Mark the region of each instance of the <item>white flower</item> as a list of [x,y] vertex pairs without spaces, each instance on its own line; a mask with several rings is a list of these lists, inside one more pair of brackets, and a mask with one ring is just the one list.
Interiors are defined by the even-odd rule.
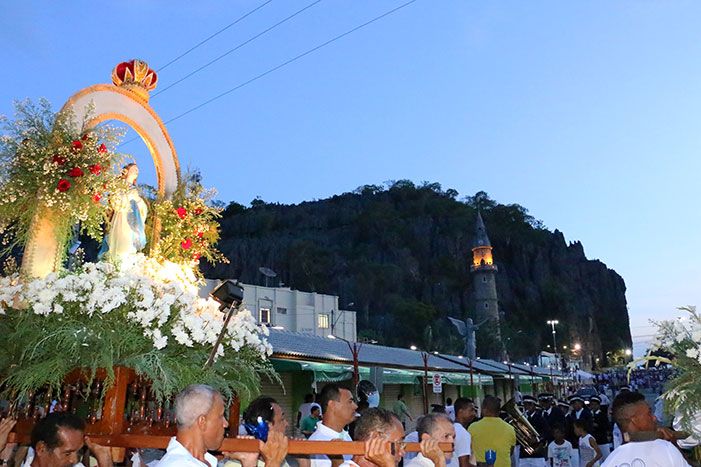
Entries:
[[690,358],[697,359],[699,358],[699,350],[695,348],[691,348],[686,350],[686,356]]

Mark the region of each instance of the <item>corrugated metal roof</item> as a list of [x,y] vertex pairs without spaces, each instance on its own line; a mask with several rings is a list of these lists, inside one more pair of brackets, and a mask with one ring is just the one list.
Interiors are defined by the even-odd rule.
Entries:
[[[339,339],[333,339],[302,333],[283,330],[271,329],[268,339],[272,346],[275,357],[289,357],[301,359],[312,359],[330,362],[353,363],[352,353],[347,343]],[[361,365],[409,368],[424,370],[424,365],[421,352],[408,349],[362,343],[358,356],[358,360]],[[455,356],[428,354],[428,370],[436,371],[469,372],[469,360]],[[478,373],[493,375],[503,375],[509,373],[507,365],[487,360],[473,360],[473,370]],[[515,368],[512,364],[512,374],[530,374],[530,372]]]

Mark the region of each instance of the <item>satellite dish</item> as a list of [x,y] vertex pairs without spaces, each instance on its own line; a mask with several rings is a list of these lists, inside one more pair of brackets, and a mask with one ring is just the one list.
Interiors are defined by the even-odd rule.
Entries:
[[266,267],[259,267],[258,269],[260,273],[261,273],[265,276],[271,278],[277,277],[277,273],[271,269]]
[[271,269],[266,267],[259,267],[258,269],[260,273],[264,275],[265,277],[265,286],[268,287],[268,282],[270,278],[273,278],[277,276],[277,273]]

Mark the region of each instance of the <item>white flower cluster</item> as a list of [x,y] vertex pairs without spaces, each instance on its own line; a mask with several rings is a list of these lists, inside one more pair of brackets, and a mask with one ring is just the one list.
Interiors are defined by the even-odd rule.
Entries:
[[689,316],[657,323],[658,327],[658,332],[651,346],[654,349],[674,349],[683,346],[686,357],[696,360],[701,364],[701,317],[697,314],[695,306],[688,306],[679,309],[689,313]]
[[[62,274],[51,274],[44,278],[21,282],[17,275],[0,278],[0,313],[6,313],[20,305],[39,315],[60,314],[68,307],[80,310],[88,319],[97,314],[104,315],[120,311],[129,322],[137,324],[143,328],[144,336],[152,340],[155,348],[160,349],[166,347],[171,337],[179,344],[189,347],[196,345],[214,346],[222,327],[224,315],[219,311],[219,304],[211,298],[204,299],[198,296],[198,288],[194,274],[190,268],[169,262],[162,263],[142,255],[136,255],[118,267],[108,262],[88,263],[79,272]],[[272,348],[265,338],[268,333],[267,328],[258,325],[248,309],[236,313],[230,321],[223,343],[219,348],[217,355],[222,356],[227,348],[237,351],[246,346],[253,348],[264,358],[272,353]]]

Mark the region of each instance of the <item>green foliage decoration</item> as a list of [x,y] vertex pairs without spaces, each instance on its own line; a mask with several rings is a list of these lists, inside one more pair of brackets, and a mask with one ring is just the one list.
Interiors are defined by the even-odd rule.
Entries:
[[215,246],[220,236],[219,221],[222,209],[213,205],[212,200],[216,192],[210,189],[205,189],[201,184],[199,174],[186,174],[171,198],[167,199],[158,199],[153,203],[156,218],[160,221],[160,239],[150,254],[154,257],[180,264],[194,266],[199,264],[200,259],[205,259],[213,264],[221,262],[228,263],[227,259]]
[[665,408],[669,414],[680,414],[682,424],[686,430],[694,430],[698,414],[701,410],[701,317],[694,306],[679,307],[689,315],[678,319],[659,322],[657,335],[650,349],[667,352],[673,356],[672,363],[677,370],[675,377],[668,382],[663,398],[665,402]]
[[103,387],[108,388],[114,379],[114,366],[126,366],[152,382],[152,390],[157,400],[164,401],[191,383],[207,383],[217,388],[229,399],[235,392],[244,402],[257,394],[261,376],[276,377],[267,359],[271,349],[264,336],[268,331],[259,327],[248,311],[240,309],[232,318],[216,360],[211,368],[203,368],[223,325],[217,302],[198,298],[191,271],[173,264],[162,264],[153,259],[141,257],[126,272],[109,263],[88,263],[74,271],[66,271],[30,281],[22,280],[16,274],[0,278],[0,332],[3,336],[4,349],[0,356],[0,385],[5,396],[24,395],[45,388],[58,391],[66,376],[76,368],[83,368],[92,379],[98,368],[105,368],[109,377]]
[[13,122],[3,116],[0,120],[4,130],[0,140],[0,231],[3,235],[4,254],[17,246],[24,246],[29,238],[32,222],[39,213],[52,212],[55,225],[55,235],[61,250],[75,225],[79,224],[82,231],[99,242],[102,237],[102,225],[108,210],[104,194],[121,192],[127,188],[115,172],[123,158],[114,151],[121,133],[110,127],[104,125],[91,129],[87,127],[90,111],[83,122],[76,122],[74,114],[68,109],[55,114],[46,100],[42,100],[37,104],[27,101],[16,103],[16,118]]

